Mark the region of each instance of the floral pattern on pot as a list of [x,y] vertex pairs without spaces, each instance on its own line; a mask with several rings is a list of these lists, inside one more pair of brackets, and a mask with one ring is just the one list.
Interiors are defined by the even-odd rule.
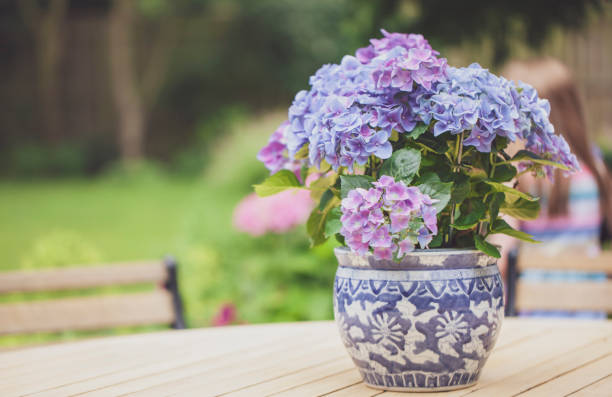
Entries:
[[501,278],[496,264],[462,269],[447,269],[435,267],[430,270],[390,270],[340,266],[335,278],[334,311],[342,340],[367,385],[379,388],[395,390],[449,390],[468,386],[476,382],[483,366],[496,341],[503,316],[503,291]]

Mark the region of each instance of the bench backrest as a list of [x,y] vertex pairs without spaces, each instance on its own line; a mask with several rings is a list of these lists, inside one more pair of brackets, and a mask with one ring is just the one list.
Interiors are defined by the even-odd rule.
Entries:
[[[598,311],[612,313],[612,281],[609,277],[612,272],[612,252],[603,251],[600,255],[593,257],[568,253],[554,257],[539,254],[531,250],[510,259],[508,273],[508,314],[512,315],[517,311],[535,310]],[[541,270],[566,270],[604,273],[609,276],[604,280],[580,281],[545,280],[541,281],[531,280],[524,280],[517,276],[523,271],[536,269]]]
[[170,258],[162,262],[141,262],[96,266],[74,267],[34,271],[0,272],[0,294],[79,290],[91,288],[123,285],[154,284],[160,287],[150,292],[77,297],[9,303],[0,303],[0,334],[7,334],[77,330],[91,330],[125,326],[132,326],[158,324],[169,324],[176,328],[184,328],[181,303],[176,276],[176,262]]

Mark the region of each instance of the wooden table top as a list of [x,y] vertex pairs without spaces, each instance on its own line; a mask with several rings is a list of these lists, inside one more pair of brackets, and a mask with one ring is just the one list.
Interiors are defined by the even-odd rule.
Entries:
[[214,395],[243,396],[279,395],[284,396],[419,396],[517,396],[612,396],[612,321],[529,320],[512,318],[504,321],[500,338],[482,373],[480,381],[474,387],[446,393],[392,393],[371,389],[365,386],[343,347],[333,322],[290,323],[187,330],[104,338],[11,351],[0,353],[0,396],[123,396],[210,396]]

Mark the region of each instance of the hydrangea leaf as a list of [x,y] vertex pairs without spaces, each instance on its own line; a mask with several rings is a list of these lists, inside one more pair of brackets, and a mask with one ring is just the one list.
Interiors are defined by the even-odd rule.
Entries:
[[464,174],[457,174],[453,182],[453,185],[451,191],[451,199],[453,204],[459,204],[463,202],[469,195],[471,190],[471,186],[469,182],[469,177]]
[[408,132],[407,135],[408,138],[417,139],[427,131],[429,127],[429,125],[418,123],[412,131]]
[[383,162],[380,172],[383,175],[388,175],[394,177],[395,180],[402,180],[407,183],[409,183],[420,168],[421,158],[421,153],[419,150],[408,148],[404,148],[393,153],[391,157]]
[[482,202],[475,200],[471,200],[470,203],[471,208],[469,212],[467,211],[459,217],[452,227],[458,230],[467,230],[471,229],[476,226],[481,219],[485,216],[486,206]]
[[530,196],[529,194],[525,193],[513,188],[497,182],[486,180],[484,182],[491,186],[495,191],[504,193],[508,196],[512,197],[512,196],[521,198],[528,201],[536,201],[540,200],[536,197]]
[[504,220],[500,218],[501,219],[496,219],[492,226],[491,234],[503,234],[514,237],[523,241],[534,243],[538,243],[542,241],[534,240],[532,236],[524,232],[517,230],[513,228]]
[[433,199],[438,200],[433,206],[438,213],[444,209],[450,200],[451,194],[452,182],[442,182],[436,173],[426,173],[418,181],[418,187],[422,193],[429,195]]
[[319,245],[327,241],[327,237],[325,234],[326,223],[329,212],[339,204],[339,198],[333,197],[327,204],[323,211],[316,207],[311,213],[306,224],[307,232],[310,238],[311,246],[312,247]]
[[341,185],[341,197],[346,198],[351,190],[358,188],[368,189],[372,187],[371,183],[375,180],[372,177],[364,175],[340,175]]
[[538,164],[556,167],[565,170],[570,170],[567,166],[551,160],[546,159],[530,151],[526,150],[521,150],[515,154],[509,162],[514,162],[527,161]]
[[540,206],[539,201],[531,201],[518,197],[506,197],[506,200],[502,204],[500,208],[500,212],[521,220],[530,220],[535,219],[539,216]]
[[493,245],[484,240],[483,237],[478,234],[474,234],[474,239],[475,247],[479,250],[492,257],[498,258],[502,257],[498,249]]
[[340,220],[342,213],[341,209],[338,206],[330,210],[326,220],[324,232],[326,237],[331,237],[340,232],[342,227],[342,223]]
[[489,208],[489,213],[490,219],[495,219],[497,218],[499,213],[500,207],[504,202],[505,198],[505,194],[500,192],[488,196],[487,200]]
[[497,182],[507,182],[512,180],[516,176],[517,172],[516,168],[509,164],[497,165],[490,180]]
[[311,193],[311,197],[315,202],[319,202],[324,193],[329,189],[329,187],[333,186],[338,176],[336,173],[333,172],[328,175],[320,178],[312,182],[308,187]]
[[263,197],[270,196],[291,188],[300,188],[301,186],[297,178],[293,172],[288,170],[280,170],[266,179],[260,184],[253,185],[258,196]]

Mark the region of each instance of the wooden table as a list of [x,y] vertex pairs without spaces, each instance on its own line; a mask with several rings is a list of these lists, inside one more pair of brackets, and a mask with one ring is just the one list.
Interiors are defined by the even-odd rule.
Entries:
[[[382,392],[365,387],[343,347],[333,322],[312,322],[187,330],[106,338],[18,350],[0,353],[0,396],[116,396],[120,395],[141,396],[195,395],[260,396],[270,395],[289,396],[407,396],[403,393]],[[477,385],[467,389],[444,393],[418,393],[411,396],[493,396],[612,396],[612,322],[505,319],[500,337]]]

